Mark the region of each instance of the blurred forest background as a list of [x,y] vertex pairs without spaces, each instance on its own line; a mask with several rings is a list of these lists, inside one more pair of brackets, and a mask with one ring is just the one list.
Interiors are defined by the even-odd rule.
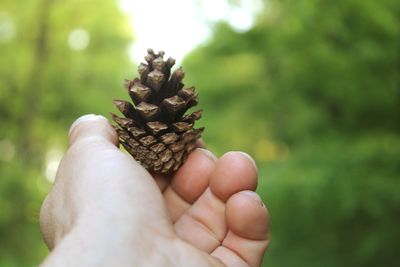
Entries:
[[[207,128],[203,138],[218,156],[228,150],[243,150],[252,155],[259,165],[260,179],[258,191],[269,208],[272,219],[271,244],[264,261],[264,266],[284,267],[293,266],[356,267],[399,266],[400,208],[400,2],[396,0],[296,0],[267,0],[252,29],[238,32],[223,22],[213,25],[213,37],[189,54],[182,63],[187,73],[186,84],[195,85],[200,94],[200,103],[205,112],[200,124]],[[110,101],[115,98],[128,98],[122,86],[123,79],[135,77],[137,67],[128,58],[127,48],[134,39],[128,16],[121,11],[114,0],[67,0],[32,0],[26,1],[0,0],[0,267],[35,266],[46,256],[47,250],[41,239],[38,223],[40,204],[51,186],[50,180],[67,145],[67,131],[73,120],[82,114],[93,113],[106,115],[115,110]]]

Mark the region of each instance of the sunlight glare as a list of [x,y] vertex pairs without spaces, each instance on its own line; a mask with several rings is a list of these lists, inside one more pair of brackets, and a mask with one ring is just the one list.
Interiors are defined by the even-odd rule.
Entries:
[[68,39],[68,43],[71,49],[73,50],[77,50],[77,51],[86,49],[88,46],[90,41],[90,37],[89,33],[86,30],[79,28],[72,30],[71,33],[69,35]]
[[5,43],[10,41],[15,37],[16,33],[16,28],[14,23],[12,19],[8,14],[4,12],[0,12],[0,43]]
[[51,148],[51,149],[47,151],[46,156],[45,175],[46,179],[50,182],[53,183],[55,179],[58,167],[63,155],[63,151],[61,149],[57,148]]
[[213,23],[220,21],[225,21],[231,25],[234,29],[240,32],[250,29],[253,25],[255,16],[262,10],[263,6],[262,0],[243,0],[239,1],[238,5],[231,6],[227,0],[203,0],[199,1],[193,0],[186,1],[176,0],[162,1],[164,0],[119,0],[119,5],[122,10],[131,16],[132,27],[134,32],[135,40],[131,47],[129,52],[132,60],[137,63],[143,60],[143,56],[147,48],[153,48],[155,51],[162,50],[166,51],[167,55],[172,55],[179,63],[183,58],[187,54],[199,45],[207,41],[211,37]]

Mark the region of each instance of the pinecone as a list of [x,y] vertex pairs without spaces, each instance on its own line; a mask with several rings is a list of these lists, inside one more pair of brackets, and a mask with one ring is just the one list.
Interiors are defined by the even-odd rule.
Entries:
[[164,62],[164,52],[154,53],[153,49],[149,49],[146,58],[147,64],[141,63],[138,69],[140,77],[133,80],[126,80],[125,85],[134,104],[123,100],[114,100],[114,104],[125,117],[120,117],[111,113],[113,120],[117,123],[115,127],[119,136],[120,142],[129,153],[148,170],[163,173],[175,171],[183,164],[190,152],[194,151],[196,142],[200,137],[205,128],[193,129],[196,120],[200,119],[202,111],[201,109],[185,116],[185,111],[198,104],[198,97],[194,87],[184,88],[182,81],[184,77],[184,70],[180,67],[171,74],[171,69],[176,60],[169,58]]

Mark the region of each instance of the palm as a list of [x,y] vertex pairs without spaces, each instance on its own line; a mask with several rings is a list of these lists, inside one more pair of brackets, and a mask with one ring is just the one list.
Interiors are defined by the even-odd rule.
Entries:
[[225,155],[218,161],[203,151],[198,150],[193,152],[183,167],[172,177],[156,176],[156,180],[161,190],[176,233],[180,238],[206,254],[213,256],[229,266],[259,266],[268,241],[267,211],[256,195],[249,192],[256,189],[257,181],[257,174],[254,166],[243,154],[232,152]]
[[50,248],[55,248],[42,266],[67,266],[85,265],[74,263],[90,261],[92,266],[171,266],[223,266],[259,266],[268,241],[267,211],[254,191],[257,183],[257,175],[254,164],[244,155],[237,152],[227,153],[217,161],[214,157],[199,149],[191,153],[187,161],[173,177],[155,177],[158,187],[147,171],[129,156],[118,149],[118,136],[104,117],[89,115],[78,119],[72,127],[69,135],[70,147],[60,164],[55,182],[41,209],[41,226],[44,238]]

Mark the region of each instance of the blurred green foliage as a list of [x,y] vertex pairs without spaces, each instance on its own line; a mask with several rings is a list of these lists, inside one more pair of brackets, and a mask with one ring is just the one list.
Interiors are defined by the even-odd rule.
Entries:
[[[397,244],[400,239],[400,55],[400,3],[395,0],[341,0],[333,1],[311,0],[269,0],[253,28],[246,32],[236,32],[224,23],[215,25],[213,38],[190,54],[182,64],[187,72],[186,84],[196,86],[205,112],[200,124],[207,127],[204,137],[210,148],[219,155],[228,150],[245,150],[258,161],[260,175],[259,192],[269,208],[271,215],[271,244],[265,259],[265,266],[393,266],[400,263]],[[38,223],[40,205],[51,184],[44,178],[53,150],[66,148],[66,136],[69,125],[78,116],[87,113],[107,114],[113,110],[111,99],[126,96],[122,86],[123,78],[133,78],[135,71],[127,56],[127,49],[132,40],[128,19],[118,8],[114,0],[88,0],[84,1],[34,0],[25,1],[3,0],[0,4],[0,237],[0,267],[36,266],[48,252],[41,240]],[[89,36],[86,49],[83,40]]]
[[266,9],[254,27],[246,33],[237,33],[225,24],[216,25],[214,36],[210,42],[193,52],[186,60],[185,65],[191,83],[198,86],[205,111],[203,123],[208,127],[205,138],[212,148],[220,153],[229,149],[245,150],[254,156],[259,163],[260,173],[259,191],[271,212],[271,244],[265,259],[265,266],[389,266],[400,264],[397,242],[400,238],[400,54],[400,2],[391,0],[377,1],[342,0],[336,1],[306,0],[266,0]]
[[132,76],[133,67],[127,55],[128,47],[132,41],[132,31],[128,17],[122,14],[114,0],[88,0],[84,1],[34,0],[25,1],[4,0],[0,1],[0,237],[0,266],[35,266],[47,255],[47,249],[41,239],[38,218],[41,203],[51,184],[44,178],[54,150],[66,150],[68,126],[79,116],[87,113],[106,114],[114,109],[110,100],[125,93],[121,85],[124,78]]

